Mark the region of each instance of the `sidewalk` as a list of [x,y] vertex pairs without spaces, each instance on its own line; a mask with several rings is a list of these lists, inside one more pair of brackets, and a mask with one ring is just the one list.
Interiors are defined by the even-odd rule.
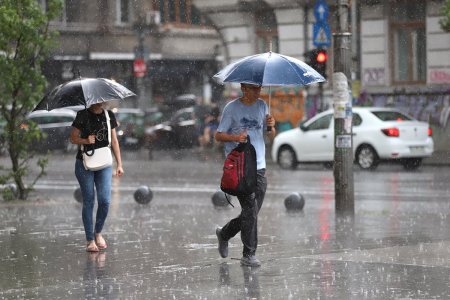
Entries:
[[209,192],[183,193],[169,191],[163,192],[147,206],[136,205],[131,195],[114,193],[105,233],[109,248],[98,254],[85,253],[79,204],[72,199],[62,197],[30,204],[16,203],[0,203],[0,299],[293,299],[450,299],[450,231],[449,204],[440,202],[400,201],[394,203],[383,201],[357,201],[356,218],[335,218],[333,194],[325,191],[322,198],[308,197],[304,211],[297,213],[288,212],[276,194],[269,192],[259,218],[259,241],[258,256],[262,262],[261,268],[241,267],[239,261],[241,254],[241,243],[238,236],[230,241],[230,257],[226,259],[219,258],[214,226],[225,222],[240,211],[232,208],[217,209],[212,206]]
[[[259,218],[259,244],[256,256],[263,262],[260,268],[240,267],[242,246],[239,235],[230,240],[230,256],[223,260],[218,254],[215,226],[221,226],[240,212],[239,207],[215,208],[210,199],[217,188],[223,162],[210,157],[202,162],[180,152],[175,158],[169,152],[155,160],[147,160],[147,152],[124,152],[127,175],[120,179],[114,178],[111,205],[104,233],[109,248],[98,254],[85,253],[85,239],[81,219],[81,205],[72,197],[77,184],[73,174],[73,154],[62,154],[51,161],[48,170],[51,177],[41,181],[32,201],[0,202],[0,299],[295,299],[450,299],[450,207],[448,183],[450,176],[447,168],[424,166],[418,171],[406,171],[400,166],[380,165],[376,172],[361,172],[355,166],[355,218],[336,217],[334,193],[333,172],[318,165],[305,167],[294,171],[282,170],[273,165],[268,168],[269,186]],[[286,211],[283,199],[293,190],[303,193],[306,203],[302,212]],[[149,205],[138,205],[133,198],[133,192],[141,184],[148,184],[155,194]]]

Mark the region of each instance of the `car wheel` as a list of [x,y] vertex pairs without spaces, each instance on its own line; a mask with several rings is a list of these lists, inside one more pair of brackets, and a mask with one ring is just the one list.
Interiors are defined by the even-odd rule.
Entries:
[[407,170],[415,170],[419,168],[422,164],[422,158],[407,158],[402,161],[403,167]]
[[295,169],[297,166],[297,159],[295,154],[292,148],[288,146],[284,146],[279,150],[278,154],[278,158],[277,161],[279,165],[282,169]]
[[362,145],[357,152],[356,157],[357,162],[361,169],[366,170],[374,170],[378,166],[379,160],[378,156],[375,150],[371,146],[367,145]]

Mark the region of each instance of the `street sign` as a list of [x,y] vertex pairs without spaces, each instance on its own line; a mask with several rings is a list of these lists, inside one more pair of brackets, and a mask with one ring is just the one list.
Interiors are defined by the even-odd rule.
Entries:
[[138,58],[134,60],[133,65],[133,72],[135,77],[140,78],[145,76],[147,69],[145,61],[141,58]]
[[314,23],[313,28],[313,45],[317,47],[329,47],[331,44],[331,32],[328,23]]
[[313,45],[317,47],[329,47],[331,44],[331,33],[329,25],[327,20],[329,12],[329,8],[325,0],[317,0],[315,3],[313,12],[315,17],[316,21],[313,25]]
[[327,22],[328,15],[329,13],[329,9],[327,3],[323,0],[317,0],[314,6],[314,14],[315,18],[318,23],[323,22]]

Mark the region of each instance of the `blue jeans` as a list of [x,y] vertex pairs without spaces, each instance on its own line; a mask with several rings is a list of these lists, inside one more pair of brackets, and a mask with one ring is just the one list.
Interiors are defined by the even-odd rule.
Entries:
[[[82,217],[87,242],[88,241],[94,240],[94,233],[99,233],[101,232],[108,213],[110,201],[112,176],[112,168],[111,166],[101,170],[93,171],[85,170],[82,159],[76,159],[75,168],[75,174],[80,186],[83,198]],[[93,215],[95,196],[95,189],[97,193],[98,208],[97,209],[95,225],[95,232],[94,230]]]

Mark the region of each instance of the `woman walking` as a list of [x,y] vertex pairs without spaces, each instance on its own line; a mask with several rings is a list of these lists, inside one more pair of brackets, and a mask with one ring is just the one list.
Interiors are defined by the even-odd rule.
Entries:
[[[86,251],[91,252],[97,252],[101,249],[107,249],[107,243],[101,234],[108,212],[110,203],[112,176],[112,165],[99,170],[93,171],[86,169],[83,163],[83,157],[81,148],[80,146],[76,156],[75,169],[75,174],[80,186],[83,198],[82,217],[87,242]],[[97,103],[84,110],[79,111],[72,125],[72,130],[70,136],[70,140],[73,144],[82,145],[92,145],[94,149],[106,147],[110,144],[116,161],[116,170],[115,174],[118,176],[123,176],[123,170],[121,158],[120,148],[115,129],[118,125],[114,113],[108,110],[110,126],[107,126],[107,119],[102,103]],[[94,225],[93,215],[95,196],[95,190],[97,193],[98,206]],[[108,127],[110,127],[110,133],[111,141],[108,140]]]

